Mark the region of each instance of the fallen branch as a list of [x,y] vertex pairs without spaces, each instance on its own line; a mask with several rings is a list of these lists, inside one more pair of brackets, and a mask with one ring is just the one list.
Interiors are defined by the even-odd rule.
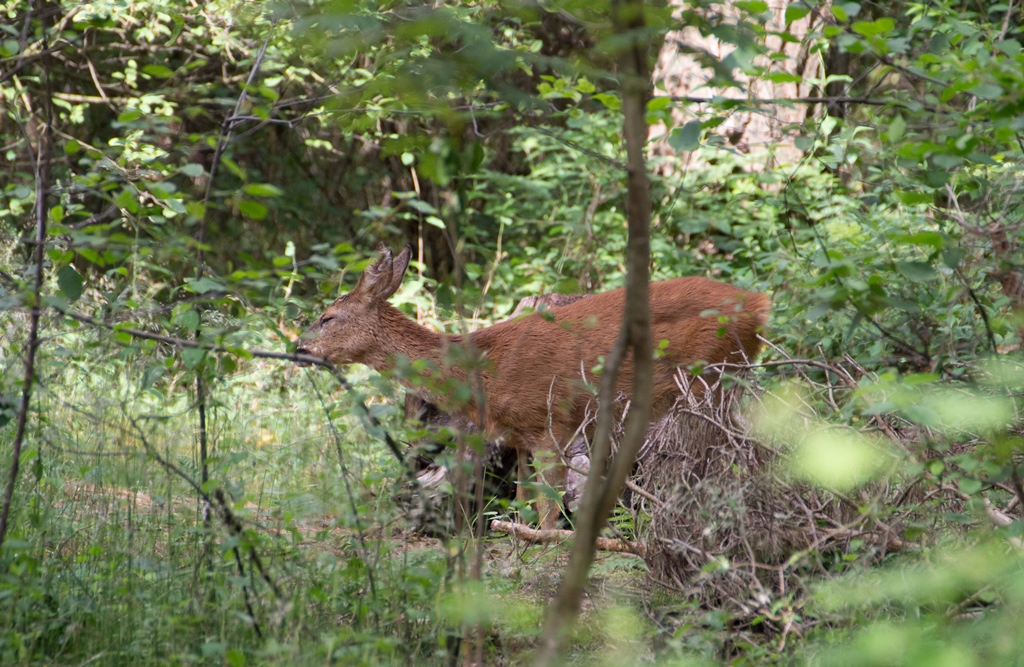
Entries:
[[[493,531],[513,536],[533,544],[557,544],[569,541],[575,537],[575,532],[570,530],[542,529],[534,529],[522,524],[511,522],[502,521],[494,519],[490,526]],[[643,544],[630,541],[601,537],[596,537],[596,548],[600,550],[622,553],[629,553],[643,557],[646,550]]]

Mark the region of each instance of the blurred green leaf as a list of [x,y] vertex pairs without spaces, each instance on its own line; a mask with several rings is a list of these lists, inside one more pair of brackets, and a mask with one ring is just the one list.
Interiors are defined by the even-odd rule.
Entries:
[[255,220],[261,220],[266,217],[268,210],[266,206],[259,202],[252,200],[244,200],[238,203],[238,209],[246,216]]
[[680,128],[675,128],[670,135],[668,139],[669,146],[678,151],[692,151],[697,149],[700,144],[700,138],[702,130],[702,123],[698,120],[690,121]]
[[885,454],[876,446],[854,432],[838,429],[818,429],[809,434],[797,446],[793,453],[792,472],[801,478],[828,488],[844,491],[853,488],[873,479],[882,469],[886,460]]
[[76,302],[81,296],[83,291],[84,279],[71,265],[66,265],[59,270],[57,276],[58,285],[61,292],[69,302]]
[[261,183],[263,184],[248,184],[243,189],[245,193],[252,196],[273,197],[283,196],[284,192],[281,188],[271,184]]

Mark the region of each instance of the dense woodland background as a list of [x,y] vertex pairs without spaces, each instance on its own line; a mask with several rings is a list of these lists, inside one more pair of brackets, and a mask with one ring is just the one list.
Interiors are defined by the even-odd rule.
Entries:
[[[85,3],[9,0],[0,27],[0,465],[6,490],[0,534],[0,659],[5,664],[470,664],[477,649],[487,664],[527,664],[566,555],[565,546],[530,546],[500,535],[426,537],[416,531],[407,472],[383,441],[423,435],[404,421],[398,383],[357,366],[347,370],[348,391],[329,373],[251,354],[294,350],[291,340],[373,260],[377,243],[414,247],[414,269],[392,302],[427,326],[454,332],[504,319],[524,295],[600,292],[624,285],[627,199],[622,109],[615,55],[627,39],[646,43],[656,91],[648,103],[652,279],[701,274],[772,295],[771,346],[745,380],[744,443],[768,454],[772,481],[813,506],[803,547],[778,553],[700,555],[669,584],[631,554],[600,556],[566,660],[586,664],[1015,664],[1021,662],[1024,592],[1021,388],[1024,73],[1019,2],[953,1],[648,4],[640,33],[615,32],[603,2],[272,2],[99,0]],[[620,537],[642,539],[650,517],[624,504],[611,521]],[[496,499],[485,507],[489,519],[530,510]],[[724,515],[695,512],[710,535]],[[723,492],[722,513],[745,503]]]

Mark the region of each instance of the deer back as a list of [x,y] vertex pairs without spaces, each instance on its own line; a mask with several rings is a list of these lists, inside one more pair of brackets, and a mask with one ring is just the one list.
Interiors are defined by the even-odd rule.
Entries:
[[[600,377],[594,372],[615,345],[625,305],[624,288],[591,296],[551,310],[489,327],[473,334],[473,345],[486,352],[492,366],[487,383],[488,414],[497,422],[516,424],[518,428],[536,432],[565,423],[572,428],[581,421]],[[740,363],[754,358],[761,348],[757,333],[766,325],[769,304],[767,297],[704,278],[692,277],[653,283],[650,290],[652,339],[656,349],[666,340],[654,370],[655,417],[669,408],[679,393],[675,378],[678,369],[703,361],[713,365],[722,362]],[[627,355],[617,380],[618,391],[629,393],[633,380],[633,360]],[[693,391],[700,395],[704,384],[694,384]]]

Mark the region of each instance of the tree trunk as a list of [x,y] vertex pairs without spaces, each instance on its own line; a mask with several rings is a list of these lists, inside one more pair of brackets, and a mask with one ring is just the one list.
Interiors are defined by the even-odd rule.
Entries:
[[[633,37],[618,58],[619,75],[624,119],[624,134],[627,154],[628,190],[627,208],[628,228],[626,301],[618,339],[606,362],[599,395],[599,412],[590,470],[577,520],[573,549],[556,598],[549,609],[536,662],[540,667],[558,663],[564,649],[564,642],[578,615],[582,596],[594,555],[598,536],[617,500],[645,436],[652,409],[652,383],[653,361],[650,325],[649,280],[650,244],[649,225],[651,212],[650,185],[646,167],[645,153],[647,134],[646,105],[652,93],[642,0],[620,0],[612,2],[612,20],[616,35]],[[635,369],[631,403],[623,441],[609,466],[611,424],[615,411],[615,380],[628,347],[634,356]]]

